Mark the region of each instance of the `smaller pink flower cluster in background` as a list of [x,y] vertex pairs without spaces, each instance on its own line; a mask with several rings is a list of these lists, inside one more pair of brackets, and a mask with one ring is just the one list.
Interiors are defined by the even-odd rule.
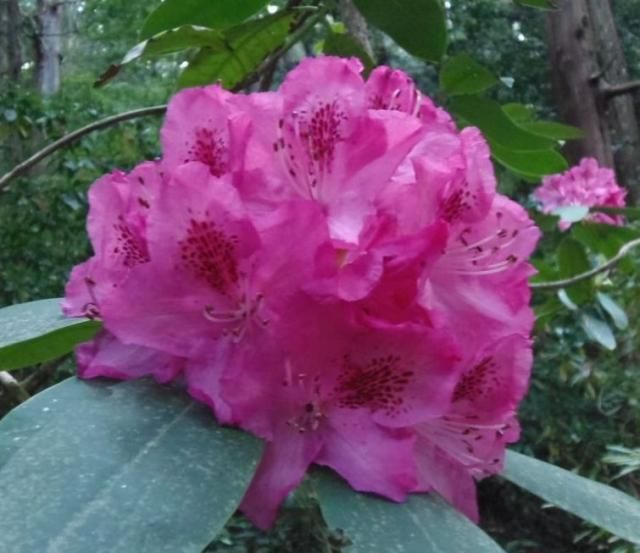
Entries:
[[409,493],[435,491],[476,520],[475,480],[501,471],[506,444],[516,441],[520,433],[515,410],[527,390],[532,360],[530,337],[533,321],[528,280],[533,271],[527,261],[540,235],[523,208],[498,193],[488,145],[476,128],[458,131],[448,114],[421,95],[406,74],[381,66],[365,82],[359,61],[322,57],[303,61],[274,93],[232,94],[216,86],[184,90],[172,98],[161,134],[163,158],[141,164],[128,174],[117,171],[101,178],[90,188],[88,230],[95,255],[72,271],[63,307],[66,315],[102,319],[104,331],[77,351],[80,377],[130,378],[152,375],[161,383],[181,379],[193,397],[211,407],[220,423],[245,429],[267,441],[265,453],[240,508],[258,525],[269,527],[281,502],[300,482],[312,463],[332,467],[355,488],[402,502]]
[[[597,160],[590,158],[584,158],[578,165],[561,174],[545,177],[542,185],[535,190],[534,197],[541,205],[543,212],[548,214],[556,212],[559,208],[571,206],[599,207],[625,207],[626,190],[617,184],[615,173],[612,169],[599,167]],[[620,225],[624,222],[622,217],[609,215],[602,213],[590,213],[586,219],[591,221],[608,224]],[[560,221],[559,226],[562,231],[568,229],[572,224],[567,221]]]

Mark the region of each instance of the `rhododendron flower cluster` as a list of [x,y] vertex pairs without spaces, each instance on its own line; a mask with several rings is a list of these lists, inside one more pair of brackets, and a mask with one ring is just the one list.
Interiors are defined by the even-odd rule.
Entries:
[[473,519],[477,518],[474,480],[501,470],[506,445],[519,437],[516,409],[527,388],[531,366],[530,255],[540,234],[521,206],[498,194],[488,146],[477,128],[458,130],[448,114],[421,95],[405,73],[379,66],[365,82],[359,61],[321,56],[303,61],[274,93],[232,94],[216,85],[183,90],[172,99],[161,134],[163,158],[143,163],[127,174],[117,171],[98,179],[89,192],[88,230],[95,254],[72,271],[63,307],[68,316],[86,316],[103,321],[101,335],[77,350],[80,377],[136,378],[151,375],[161,382],[181,380],[194,398],[209,405],[220,423],[240,427],[265,440],[266,450],[240,508],[260,527],[270,526],[284,497],[299,484],[312,463],[333,468],[357,490],[371,492],[399,502],[411,493],[436,491]]
[[[596,160],[592,158],[584,158],[578,165],[561,174],[549,176],[543,179],[543,184],[534,191],[534,197],[541,205],[543,213],[554,213],[560,208],[571,206],[596,207],[625,207],[626,190],[617,184],[615,173],[612,169],[601,168]],[[623,218],[602,213],[590,213],[586,219],[596,222],[617,225],[623,224]],[[567,221],[560,221],[559,226],[563,231],[570,227],[571,223]]]

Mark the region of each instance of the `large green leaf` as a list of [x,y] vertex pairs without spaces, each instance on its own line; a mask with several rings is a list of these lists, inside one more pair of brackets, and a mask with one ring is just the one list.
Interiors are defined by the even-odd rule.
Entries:
[[386,33],[411,54],[430,61],[439,61],[445,53],[447,44],[447,35],[445,11],[441,0],[355,0],[355,4],[368,21]]
[[324,470],[319,470],[313,474],[323,514],[330,527],[342,529],[353,545],[346,551],[355,553],[505,553],[496,543],[473,523],[434,494],[413,495],[403,504],[394,503],[373,496],[355,492],[334,474]]
[[516,0],[516,3],[520,5],[542,9],[552,9],[556,7],[554,0]]
[[269,0],[165,0],[158,8],[151,13],[143,26],[140,38],[145,39],[164,31],[184,25],[195,25],[213,28],[223,28],[238,24],[262,8]]
[[558,141],[563,140],[579,139],[584,135],[580,128],[553,121],[539,120],[535,119],[535,111],[531,108],[522,104],[516,103],[510,103],[502,106],[502,109],[511,120],[519,126],[533,134]]
[[640,545],[640,501],[618,490],[575,474],[555,466],[512,451],[508,451],[506,466],[502,476],[519,486],[555,505],[580,517],[622,538]]
[[193,48],[207,47],[212,51],[222,51],[226,49],[226,45],[223,34],[218,30],[190,25],[186,25],[162,32],[138,44],[128,51],[120,63],[111,65],[99,78],[96,82],[96,86],[102,86],[115,77],[120,71],[123,66],[141,58],[150,58],[169,54]]
[[91,339],[100,327],[100,323],[80,318],[67,318],[63,316],[60,306],[60,299],[47,299],[7,307],[0,309],[0,370],[17,369],[54,359],[72,351],[77,344]]
[[148,381],[112,382],[86,382],[70,379],[38,395],[9,414],[0,425],[0,551],[15,553],[200,553],[221,529],[240,501],[254,471],[260,452],[259,442],[247,434],[217,426],[208,409],[190,400],[183,392]]
[[451,98],[450,105],[453,112],[469,123],[480,128],[491,142],[510,150],[524,151],[549,150],[555,146],[556,142],[528,132],[518,125],[506,114],[498,103],[490,99],[476,95],[462,95]]
[[583,222],[581,224],[572,226],[571,233],[574,238],[582,243],[595,252],[603,254],[608,257],[612,257],[617,254],[621,246],[628,242],[640,238],[640,231],[630,227],[623,227],[601,223]]
[[288,35],[293,16],[290,12],[281,11],[273,15],[263,17],[229,29],[223,34],[228,48],[221,52],[214,48],[203,47],[195,56],[181,75],[178,82],[180,87],[197,86],[220,81],[227,88],[232,88],[248,75],[253,72],[264,59],[284,42]]
[[492,142],[490,144],[493,157],[502,165],[516,174],[528,179],[539,180],[544,176],[558,173],[568,169],[568,164],[566,160],[560,153],[553,149],[529,151],[519,151],[508,148]]
[[461,53],[445,62],[440,73],[440,85],[443,91],[450,95],[471,94],[482,92],[496,85],[498,80],[493,73],[477,62],[466,53]]

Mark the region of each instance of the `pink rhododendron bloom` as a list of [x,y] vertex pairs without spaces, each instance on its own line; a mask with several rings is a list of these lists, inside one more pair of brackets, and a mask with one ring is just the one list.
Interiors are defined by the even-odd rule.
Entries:
[[[554,213],[557,209],[568,206],[601,207],[625,207],[626,190],[617,184],[615,174],[612,169],[599,167],[597,160],[590,158],[584,158],[578,165],[561,174],[545,177],[542,185],[535,190],[534,197],[541,205],[543,213]],[[619,225],[623,223],[623,218],[616,216],[611,216],[604,213],[592,213],[588,215],[587,220],[609,224]],[[572,225],[567,221],[561,221],[559,225],[563,231]]]
[[517,407],[527,388],[531,362],[530,255],[540,235],[523,208],[498,193],[488,146],[477,128],[458,130],[450,116],[421,93],[405,73],[379,66],[365,82],[358,60],[323,57],[304,60],[274,93],[232,94],[215,85],[180,91],[171,101],[161,133],[162,159],[98,179],[91,189],[88,229],[95,255],[72,271],[63,305],[66,315],[100,319],[104,328],[94,340],[77,348],[80,377],[134,378],[152,376],[162,383],[178,379],[195,399],[210,406],[219,422],[246,430],[266,441],[265,453],[240,508],[259,526],[270,527],[284,498],[300,483],[312,463],[333,468],[354,488],[401,502],[408,494],[435,491],[476,520],[475,480],[501,470],[506,445],[518,439]]

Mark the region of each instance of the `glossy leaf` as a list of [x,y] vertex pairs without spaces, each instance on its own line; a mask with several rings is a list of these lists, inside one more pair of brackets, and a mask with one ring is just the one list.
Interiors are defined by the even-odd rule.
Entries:
[[493,73],[477,62],[466,53],[462,53],[450,59],[445,62],[440,73],[440,85],[443,91],[451,96],[463,94],[473,94],[482,92],[498,84],[498,80]]
[[150,14],[141,31],[141,38],[146,39],[164,31],[185,25],[195,25],[213,28],[225,28],[242,22],[265,6],[268,0],[165,0]]
[[255,70],[264,59],[284,42],[287,37],[293,17],[290,13],[282,11],[270,16],[266,16],[229,29],[223,34],[228,48],[221,52],[213,48],[206,47],[201,49],[190,62],[188,67],[182,73],[178,82],[180,88],[185,87],[209,84],[220,81],[225,88],[232,88],[242,81],[245,77]]
[[623,216],[628,219],[640,219],[640,207],[626,207],[622,208],[601,206],[594,206],[591,211],[601,212],[613,215],[619,215]]
[[330,527],[342,529],[352,545],[346,550],[350,553],[504,553],[502,549],[477,526],[435,494],[412,495],[405,503],[397,504],[374,496],[356,492],[334,474],[323,469],[313,474],[323,514]]
[[480,128],[491,142],[506,149],[520,151],[550,150],[554,147],[555,142],[530,133],[514,123],[505,113],[497,102],[477,95],[466,95],[453,97],[449,103],[452,111],[469,123]]
[[[565,238],[559,245],[556,254],[559,270],[559,276],[561,279],[570,278],[587,271],[591,268],[587,254],[583,245],[571,238]],[[591,298],[592,288],[592,284],[590,280],[585,280],[572,285],[566,289],[568,294],[572,301],[579,304],[587,301]]]
[[73,378],[46,390],[10,413],[0,425],[0,551],[15,553],[108,553],[119,552],[152,553],[200,553],[221,529],[238,505],[253,474],[260,454],[259,442],[247,434],[218,426],[207,408],[190,400],[182,391],[148,381],[110,382],[85,382]]
[[530,151],[516,151],[493,142],[490,142],[492,154],[495,160],[505,167],[518,175],[537,181],[547,175],[563,172],[568,168],[568,164],[566,160],[560,153],[553,149]]
[[554,121],[539,120],[519,124],[525,129],[533,134],[543,137],[560,141],[579,139],[583,137],[583,133],[579,128]]
[[606,349],[611,351],[615,350],[617,344],[616,339],[610,327],[606,322],[587,314],[583,314],[580,321],[583,328],[589,338],[593,341],[598,343]]
[[508,451],[505,470],[502,475],[506,479],[551,503],[633,543],[640,544],[640,501],[616,489],[580,476],[555,466],[512,451]]
[[442,2],[438,0],[353,0],[360,11],[369,22],[383,31],[396,41],[400,46],[415,56],[431,61],[439,62],[446,50],[447,42],[447,33],[445,12]]
[[99,78],[95,84],[101,87],[116,76],[124,65],[141,58],[150,58],[198,47],[206,47],[213,51],[223,51],[227,48],[224,37],[220,31],[213,29],[185,25],[158,34],[134,46],[124,57],[120,63],[110,66]]
[[365,77],[371,72],[375,65],[374,61],[371,57],[355,38],[351,35],[347,33],[340,33],[332,32],[325,38],[322,50],[324,54],[345,57],[357,57],[362,63],[364,67],[364,73]]
[[77,344],[91,339],[100,327],[100,323],[80,318],[67,318],[63,316],[60,306],[60,299],[47,299],[0,308],[0,370],[17,369],[52,360],[72,351]]

